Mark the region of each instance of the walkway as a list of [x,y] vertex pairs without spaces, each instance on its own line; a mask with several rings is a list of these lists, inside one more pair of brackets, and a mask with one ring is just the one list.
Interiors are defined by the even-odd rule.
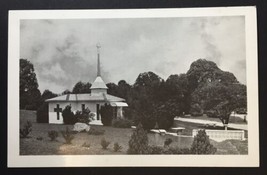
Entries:
[[[223,124],[220,122],[205,120],[200,119],[184,118],[179,117],[174,119],[174,120],[178,121],[187,122],[200,124],[207,125],[205,124],[212,125],[216,124],[216,126],[220,126],[223,127]],[[237,124],[229,123],[228,126],[228,128],[230,128],[244,130],[248,130],[247,127],[247,125],[245,124]]]

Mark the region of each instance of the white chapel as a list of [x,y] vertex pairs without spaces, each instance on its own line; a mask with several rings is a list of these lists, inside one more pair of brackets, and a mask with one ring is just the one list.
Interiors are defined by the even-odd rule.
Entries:
[[[68,105],[72,105],[71,106],[72,111],[77,111],[77,110],[81,111],[87,108],[92,112],[95,113],[95,118],[90,124],[102,125],[101,118],[100,110],[102,105],[108,104],[115,108],[114,109],[116,117],[123,118],[123,107],[128,107],[127,103],[125,103],[125,99],[108,94],[107,91],[108,88],[103,80],[101,76],[100,63],[100,45],[97,45],[97,75],[95,80],[92,84],[91,89],[91,94],[66,94],[53,98],[45,100],[48,104],[48,113],[49,123],[58,124],[63,124],[62,110]],[[114,118],[114,114],[110,114],[113,116]]]

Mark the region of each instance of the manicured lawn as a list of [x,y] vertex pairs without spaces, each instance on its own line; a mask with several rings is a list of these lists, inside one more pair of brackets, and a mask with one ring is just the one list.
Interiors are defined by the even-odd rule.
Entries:
[[[203,116],[195,116],[197,117],[189,116],[180,116],[178,117],[187,118],[197,119],[206,120],[218,122],[222,122],[221,121],[219,118],[215,118],[209,117],[205,114],[201,115]],[[229,123],[242,124],[246,124],[248,123],[244,122],[244,120],[238,117],[231,116],[229,120]]]
[[[60,132],[68,127],[70,130],[74,127],[71,125],[66,125],[46,124],[36,123],[35,120],[36,113],[32,111],[20,111],[20,123],[22,128],[24,123],[29,119],[32,123],[32,131],[29,135],[30,138],[20,139],[20,155],[72,155],[113,154],[127,154],[128,142],[132,134],[133,130],[129,128],[125,129],[109,127],[105,126],[90,126],[93,128],[100,129],[105,131],[103,135],[90,135],[84,132],[80,133],[74,134],[75,137],[70,145],[66,144],[65,145],[65,141]],[[214,146],[218,148],[217,154],[247,154],[247,142],[235,141],[231,141],[219,142],[211,141]],[[192,143],[193,139],[192,137],[177,137],[169,135],[161,136],[157,136],[153,133],[148,133],[149,145],[163,146],[166,138],[170,138],[173,140],[172,147],[190,147]],[[47,132],[52,130],[58,131],[59,135],[56,141],[50,141],[50,139]],[[102,149],[100,142],[101,142],[102,137],[111,142],[111,143],[106,150]],[[122,146],[122,150],[119,152],[114,152],[113,145],[117,142]],[[85,143],[91,147],[81,146]]]

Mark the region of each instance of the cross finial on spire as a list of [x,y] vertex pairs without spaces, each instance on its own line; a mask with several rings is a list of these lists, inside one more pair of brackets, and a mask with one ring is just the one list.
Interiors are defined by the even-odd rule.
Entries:
[[97,52],[100,53],[100,49],[101,47],[100,43],[97,43],[96,48],[97,46]]

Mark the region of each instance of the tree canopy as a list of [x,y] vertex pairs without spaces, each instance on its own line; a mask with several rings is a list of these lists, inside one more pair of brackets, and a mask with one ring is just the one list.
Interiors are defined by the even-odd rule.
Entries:
[[79,81],[79,82],[76,83],[73,88],[72,93],[79,94],[87,93],[91,93],[91,90],[90,89],[92,84],[88,82],[87,83]]
[[20,109],[36,110],[40,104],[41,102],[41,94],[38,88],[38,83],[35,72],[34,71],[34,67],[32,63],[26,59],[20,59]]

